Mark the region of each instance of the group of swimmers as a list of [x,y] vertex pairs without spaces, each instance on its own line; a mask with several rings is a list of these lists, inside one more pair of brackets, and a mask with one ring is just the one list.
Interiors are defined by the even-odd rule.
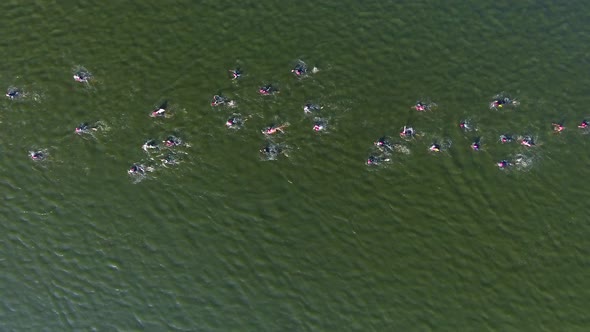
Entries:
[[[174,149],[182,146],[189,147],[189,145],[184,142],[178,137],[174,135],[170,135],[160,143],[155,140],[148,140],[142,145],[142,149],[147,153],[155,151],[161,152],[157,156],[163,166],[174,165],[178,163],[178,152]],[[74,133],[80,135],[90,135],[94,136],[95,132],[105,129],[105,125],[99,121],[94,123],[85,122],[81,123],[74,129]],[[73,78],[76,82],[88,84],[93,78],[92,74],[83,68],[78,68],[74,71]],[[155,166],[146,166],[142,163],[134,163],[128,170],[128,174],[133,175],[144,175],[148,172],[154,170]],[[168,102],[164,101],[152,110],[148,116],[157,118],[167,117]],[[29,151],[29,156],[32,160],[39,161],[44,160],[50,155],[46,149]],[[9,87],[5,95],[10,99],[14,100],[25,96],[25,92],[18,88],[14,87]],[[155,159],[150,156],[150,161]]]
[[[176,165],[178,161],[174,148],[188,145],[175,135],[170,135],[160,143],[156,140],[150,139],[141,146],[146,153],[168,149],[165,153],[159,155],[162,165]],[[385,136],[375,141],[374,145],[379,153],[372,153],[366,161],[366,165],[378,165],[391,160],[392,153],[396,151],[407,151],[403,144],[394,142],[389,138]],[[304,114],[315,115],[312,129],[317,132],[326,130],[327,124],[326,120],[318,116],[323,107],[313,103],[306,103],[303,107]],[[265,159],[272,160],[285,153],[285,146],[268,141],[260,150]],[[495,110],[518,106],[520,102],[504,95],[498,95],[489,103],[489,108]],[[262,134],[268,137],[280,133],[284,133],[290,123],[286,122],[279,124],[270,124],[261,130]],[[225,124],[228,129],[240,129],[247,119],[238,113],[233,113],[227,120]],[[101,128],[100,124],[81,123],[73,130],[77,134],[91,134]],[[432,102],[420,100],[410,107],[417,112],[425,112],[435,110],[438,106]],[[74,72],[73,79],[80,83],[89,83],[93,78],[91,73],[81,67]],[[235,107],[235,101],[221,95],[214,95],[211,102],[212,107],[224,106]],[[150,112],[150,117],[161,118],[168,116],[168,101],[165,100]],[[128,170],[128,174],[141,175],[153,170],[154,166],[146,166],[140,163],[134,163]],[[296,77],[304,77],[310,72],[306,64],[302,61],[298,61],[291,71]],[[400,139],[409,140],[419,136],[413,127],[406,125],[399,132]],[[272,84],[260,86],[258,92],[264,96],[272,95],[279,92],[279,88]],[[516,137],[520,145],[528,148],[536,146],[536,142],[532,136]],[[16,87],[9,87],[5,96],[12,100],[22,97],[24,93]],[[49,154],[46,150],[29,151],[30,158],[37,161],[45,159]],[[243,74],[241,68],[236,68],[229,71],[231,80],[239,80]],[[444,147],[438,142],[432,142],[428,148],[430,152],[437,153],[443,151]],[[512,143],[515,139],[513,135],[506,133],[499,136],[499,143]],[[497,162],[497,166],[502,169],[510,167],[513,163],[506,158]],[[460,128],[465,131],[472,131],[471,125],[468,120],[463,120],[458,123]],[[481,149],[481,140],[477,137],[470,145],[472,150],[477,151]],[[552,123],[554,133],[561,133],[565,128],[563,123]],[[590,129],[590,123],[583,119],[577,128],[584,129]],[[311,72],[318,72],[315,66]]]
[[[378,152],[370,155],[366,162],[367,165],[378,165],[384,162],[390,161],[392,152],[399,150],[403,146],[399,143],[394,143],[387,137],[382,137],[373,143],[377,148]],[[519,105],[518,101],[502,95],[497,95],[490,103],[489,108],[495,110],[510,107],[514,107]],[[422,101],[418,101],[411,109],[421,112],[436,109],[436,104]],[[399,133],[400,138],[405,140],[412,139],[417,136],[416,130],[409,126],[404,126]],[[519,144],[528,148],[534,147],[537,145],[533,137],[529,135],[516,137]],[[515,164],[506,158],[497,162],[496,165],[501,169],[505,169]],[[510,134],[503,134],[499,136],[499,142],[503,143],[511,143],[516,139]],[[429,151],[435,153],[440,152],[444,149],[439,142],[433,142],[428,148]],[[472,130],[471,125],[468,120],[463,120],[459,122],[459,127],[466,132]],[[470,145],[472,150],[477,151],[481,150],[481,143],[480,138],[476,138]],[[554,133],[561,133],[565,128],[563,123],[552,123]],[[590,129],[588,120],[582,120],[578,127],[581,129]],[[522,164],[524,159],[519,155],[516,159],[517,162]]]
[[[169,153],[163,154],[164,158],[160,159],[164,166],[178,163],[173,149],[182,146],[189,146],[176,136],[170,136],[162,142],[164,147],[168,149]],[[286,154],[286,146],[282,144],[278,144],[273,141],[268,139],[263,147],[259,150],[264,160],[273,160],[277,158],[282,154]],[[284,133],[290,123],[287,122],[278,124],[272,123],[263,128],[260,132],[267,138],[277,134]],[[238,113],[233,113],[226,121],[225,125],[229,129],[239,129],[243,126],[247,119]],[[220,94],[212,96],[211,107],[225,106],[231,108],[236,107],[236,102]],[[299,60],[292,69],[291,72],[297,77],[304,77],[310,72],[315,73],[319,70],[315,67],[309,71],[305,62]],[[148,172],[154,170],[154,166],[146,166],[140,163],[135,163],[128,171],[129,174],[136,175],[144,175]],[[168,116],[168,102],[165,101],[149,113],[151,117],[159,118]],[[275,94],[279,92],[279,88],[272,84],[268,84],[260,87],[258,91],[261,95],[266,96]],[[148,140],[143,144],[142,149],[147,153],[160,150],[160,146],[156,140]],[[327,120],[315,116],[312,129],[317,132],[326,130]],[[305,114],[309,114],[318,115],[322,107],[316,104],[310,103],[306,103],[303,108]],[[74,79],[78,82],[87,83],[91,76],[88,72],[82,72],[74,75]],[[232,80],[239,80],[242,76],[242,71],[239,67],[229,71]]]
[[[181,138],[173,134],[167,136],[165,140],[160,141],[155,139],[147,139],[141,147],[143,151],[149,155],[150,163],[157,159],[163,167],[166,167],[176,165],[180,162],[179,156],[184,153],[178,150],[179,147],[191,147],[188,143],[184,142]],[[128,171],[128,174],[138,176],[145,176],[147,172],[151,172],[155,170],[156,165],[147,166],[142,163],[134,163]],[[169,116],[168,109],[168,101],[164,100],[149,113],[149,116],[155,118],[165,118]]]
[[[286,154],[286,146],[283,144],[279,144],[270,139],[270,137],[279,134],[285,133],[286,128],[290,125],[288,121],[283,123],[271,123],[261,129],[261,133],[267,138],[265,145],[259,150],[264,160],[273,160],[282,154]],[[328,122],[325,118],[320,117],[320,112],[324,107],[314,103],[306,103],[303,107],[304,114],[314,116],[311,128],[316,132],[326,131]],[[310,73],[315,73],[319,71],[315,66],[310,70],[305,62],[298,60],[291,70],[292,74],[299,78],[306,76]],[[240,129],[248,119],[239,113],[233,113],[227,119],[225,124],[228,129]],[[210,103],[212,107],[217,107],[224,106],[231,108],[236,107],[236,102],[220,94],[214,95]],[[273,84],[266,84],[258,88],[258,93],[263,96],[269,96],[279,93],[279,88]],[[241,78],[243,73],[240,67],[229,71],[232,80],[237,80]]]
[[[519,102],[508,97],[504,97],[496,98],[490,103],[490,109],[497,109],[505,107],[514,106],[518,106]],[[531,148],[537,146],[535,139],[529,135],[525,135],[516,138],[519,144],[527,148]],[[554,133],[558,134],[564,131],[565,127],[563,123],[557,122],[551,124]],[[501,169],[505,169],[513,165],[514,163],[508,159],[504,159],[499,161],[496,165]],[[514,141],[514,137],[510,134],[503,134],[499,136],[499,141],[504,144],[505,143],[510,143]],[[583,119],[577,127],[581,129],[587,129],[589,124],[587,120]],[[521,162],[522,158],[520,156],[516,161]]]

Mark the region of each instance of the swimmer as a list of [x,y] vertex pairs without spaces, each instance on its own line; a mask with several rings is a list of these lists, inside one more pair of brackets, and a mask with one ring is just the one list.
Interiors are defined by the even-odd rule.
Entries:
[[374,145],[379,148],[382,152],[388,152],[393,151],[394,147],[387,137],[382,137],[376,141],[375,140]]
[[230,129],[237,129],[243,126],[243,125],[245,121],[242,117],[242,116],[238,114],[234,114],[233,116],[229,118],[226,122],[226,127]]
[[429,151],[434,152],[440,152],[441,150],[441,146],[439,145],[440,144],[434,143],[429,147]]
[[589,124],[587,121],[588,120],[583,120],[578,126],[578,128],[584,129],[588,128]]
[[262,152],[266,154],[277,154],[281,152],[281,150],[279,146],[271,144],[267,144],[264,148],[259,151]]
[[84,69],[79,69],[81,70],[77,70],[74,74],[73,77],[76,82],[84,83],[88,83],[92,77],[92,76],[89,72]]
[[510,166],[511,165],[509,161],[505,160],[503,160],[501,161],[496,164],[500,169],[504,169]]
[[236,80],[240,78],[242,74],[241,70],[238,68],[237,68],[233,70],[229,70],[232,76],[232,80]]
[[562,132],[565,128],[564,126],[558,123],[552,123],[553,128],[554,132],[554,133],[558,133]]
[[466,131],[471,131],[472,129],[470,123],[469,124],[468,120],[462,120],[461,122],[460,120],[459,127],[462,129]]
[[278,132],[284,133],[284,131],[283,129],[289,126],[289,123],[285,123],[279,126],[271,125],[267,127],[262,130],[262,133],[266,135],[270,135],[274,134]]
[[83,123],[79,124],[79,126],[75,128],[75,133],[78,134],[90,133],[90,131],[97,131],[98,129],[99,128],[95,125],[89,125],[91,124],[84,122],[86,123]]
[[166,167],[169,165],[176,165],[179,163],[175,156],[175,155],[170,153],[170,154],[165,155],[160,161],[161,161],[163,166]]
[[277,154],[281,151],[279,147],[275,145],[268,144],[262,149],[259,151],[267,154]]
[[168,102],[166,99],[162,104],[151,112],[150,116],[153,117],[162,117],[166,116],[166,111],[168,106]]
[[137,164],[133,164],[128,171],[128,174],[133,175],[141,175],[145,174],[145,168],[143,165]]
[[531,136],[525,136],[521,141],[521,145],[528,147],[532,147],[536,145],[536,144]]
[[328,123],[324,120],[320,118],[316,118],[314,122],[313,130],[317,132],[318,132],[326,130],[327,124]]
[[44,160],[46,157],[47,156],[45,152],[38,150],[40,151],[30,151],[29,154],[30,158],[33,160],[37,161]]
[[225,104],[228,100],[227,98],[220,95],[217,95],[213,96],[213,99],[211,103],[211,106],[217,106]]
[[499,139],[501,143],[509,143],[513,141],[513,137],[511,135],[507,134],[502,134],[504,135],[500,135],[500,139]]
[[146,152],[148,152],[149,149],[159,149],[159,147],[156,140],[155,140],[152,139],[147,141],[142,145],[142,149]]
[[172,136],[168,136],[168,138],[164,141],[162,142],[164,143],[166,147],[174,147],[182,145],[183,143],[181,139],[175,136],[171,135]]
[[270,84],[267,85],[263,86],[258,89],[258,92],[262,95],[271,95],[271,94],[279,92],[279,90]]
[[89,124],[87,123],[82,123],[80,124],[75,129],[75,133],[79,134],[83,133],[87,133],[90,129]]
[[14,87],[11,87],[7,89],[6,97],[7,97],[12,100],[19,98],[22,94],[20,90],[19,89]]
[[387,162],[391,160],[388,158],[380,157],[382,156],[370,155],[366,162],[366,165],[372,165],[376,166],[384,162]]
[[280,145],[269,143],[267,143],[260,151],[261,154],[268,160],[273,160],[277,158],[280,154],[284,154],[284,152]]
[[307,67],[305,63],[301,61],[297,62],[299,63],[290,71],[293,73],[297,76],[300,76],[298,77],[305,75],[307,72]]
[[413,128],[411,127],[404,126],[402,131],[400,133],[400,137],[405,138],[412,138],[415,134],[415,132]]
[[490,108],[493,109],[502,108],[505,104],[506,106],[511,105],[516,105],[519,103],[518,102],[507,97],[502,97],[493,100],[490,105]]
[[471,144],[471,148],[475,151],[479,151],[481,147],[479,141],[479,139],[478,139]]
[[429,110],[429,106],[426,104],[420,101],[418,101],[413,107],[412,105],[412,109],[415,109],[417,111],[424,111]]
[[303,109],[304,111],[304,113],[308,114],[316,112],[318,112],[323,108],[319,106],[320,105],[310,103],[306,103],[308,104],[305,104]]

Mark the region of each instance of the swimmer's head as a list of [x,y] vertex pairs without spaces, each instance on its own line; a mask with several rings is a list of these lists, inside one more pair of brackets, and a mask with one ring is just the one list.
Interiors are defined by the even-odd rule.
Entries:
[[80,70],[73,75],[74,80],[81,83],[87,83],[91,77],[90,73]]
[[175,156],[172,154],[167,154],[163,159],[162,157],[161,162],[166,165],[175,165],[179,163]]
[[414,109],[418,111],[425,111],[427,107],[428,106],[424,103],[420,101],[419,101],[414,105]]
[[226,125],[228,128],[241,126],[243,123],[244,122],[241,116],[242,115],[233,115],[233,116],[229,118],[226,122]]
[[374,155],[370,155],[366,162],[366,165],[378,165],[383,162],[387,162],[391,160],[390,159]]
[[230,70],[233,79],[238,79],[241,75],[241,70],[238,68],[237,68],[233,70]]
[[166,110],[162,108],[152,111],[151,116],[154,117],[164,117],[165,115]]
[[268,95],[277,91],[278,90],[271,85],[266,85],[260,88],[259,89],[259,93],[264,95]]
[[30,158],[33,160],[41,160],[45,159],[46,156],[44,152],[40,151],[33,151],[29,153]]
[[298,76],[301,76],[305,74],[307,70],[305,66],[301,63],[298,63],[291,71],[291,72]]
[[281,149],[279,146],[272,144],[267,144],[259,151],[266,155],[270,157],[276,156],[277,155],[280,153],[281,153]]
[[211,106],[217,106],[225,103],[227,99],[219,95],[215,95],[213,98],[212,103],[211,101]]
[[532,137],[528,136],[527,136],[522,139],[521,143],[523,146],[530,147],[535,145],[535,143]]
[[505,168],[509,166],[509,162],[507,160],[503,160],[499,162],[498,161],[497,166],[500,168]]
[[82,123],[77,127],[75,128],[75,132],[78,133],[82,133],[88,131],[89,127],[89,124],[87,123]]
[[272,134],[276,132],[277,131],[276,127],[272,126],[270,126],[263,129],[263,131],[264,134]]
[[310,113],[318,111],[322,108],[318,105],[310,103],[306,103],[304,107],[304,112],[306,113]]
[[151,112],[150,116],[155,117],[161,117],[165,116],[166,111],[168,106],[168,101],[166,100],[164,100],[160,105]]
[[553,128],[555,132],[560,132],[564,130],[565,128],[564,126],[558,123],[553,123]]
[[412,137],[414,134],[414,129],[411,127],[404,127],[404,129],[400,132],[400,136],[403,137]]
[[166,140],[163,141],[164,145],[167,147],[173,147],[182,145],[183,143],[181,139],[173,135],[169,135]]
[[135,164],[134,165],[133,164],[129,170],[128,169],[128,174],[142,174],[144,173],[144,169],[143,166]]
[[390,145],[390,143],[387,137],[384,136],[384,137],[379,138],[378,140],[374,142],[374,145],[378,147],[389,147]]
[[151,140],[146,141],[142,147],[143,150],[147,151],[149,149],[154,149],[158,148],[157,142],[155,140],[151,139]]
[[20,91],[16,88],[9,88],[7,91],[6,96],[11,99],[15,99],[19,97],[20,97]]

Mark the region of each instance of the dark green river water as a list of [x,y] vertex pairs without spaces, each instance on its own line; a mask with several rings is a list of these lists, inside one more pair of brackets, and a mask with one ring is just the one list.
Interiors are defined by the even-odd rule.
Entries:
[[[433,1],[328,0],[324,1],[24,1],[0,3],[0,89],[19,88],[22,97],[0,99],[0,228],[0,331],[588,331],[590,295],[588,191],[590,134],[576,125],[589,116],[590,9],[585,1]],[[385,135],[401,145],[382,165],[366,166],[367,157],[378,152],[372,142]],[[141,144],[150,139],[161,141],[173,133],[188,145],[144,152]],[[306,102],[320,103],[327,131],[313,132],[314,116],[302,112]],[[498,142],[500,134],[532,135],[538,144],[531,148]],[[501,92],[517,100],[521,105],[490,111],[489,102]],[[300,79],[290,72],[299,59],[319,70]],[[80,122],[100,122],[100,130],[80,136],[73,132]],[[258,151],[271,142],[286,152],[268,161]],[[246,120],[241,130],[228,130],[223,123],[235,112]],[[284,132],[266,138],[260,130],[269,125],[289,122]],[[75,82],[71,75],[82,66],[94,75],[88,84]],[[235,101],[235,106],[210,107],[211,97],[219,93]],[[168,118],[151,118],[150,112],[164,100],[169,100]],[[135,163],[155,168],[143,176],[130,176],[126,171]],[[420,99],[438,104],[430,113],[409,109]],[[420,133],[412,140],[401,140],[397,134],[407,124]],[[261,97],[258,87],[273,83],[281,92]],[[180,163],[166,167],[159,160],[171,152]],[[228,70],[240,67],[244,72],[240,80],[231,80]],[[29,151],[45,151],[46,160],[30,160]],[[562,122],[566,130],[555,135],[551,123]],[[461,131],[459,121],[468,119],[473,131]],[[432,142],[442,144],[440,154],[427,151]],[[469,145],[479,137],[482,150],[474,152]],[[505,170],[495,165],[504,158],[513,164]]]

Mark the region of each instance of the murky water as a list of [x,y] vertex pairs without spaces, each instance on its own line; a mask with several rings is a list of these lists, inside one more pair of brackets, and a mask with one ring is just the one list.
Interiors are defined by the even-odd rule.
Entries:
[[[8,1],[0,5],[2,20],[0,86],[21,88],[24,97],[0,100],[0,143],[2,254],[0,325],[7,331],[267,331],[584,330],[588,320],[588,247],[587,186],[590,136],[575,126],[589,116],[589,35],[584,27],[590,15],[582,1],[499,1],[415,1],[387,2],[349,0],[316,2],[180,1],[166,5],[152,0],[138,4],[90,2],[50,3]],[[364,164],[382,135],[400,144],[386,162],[371,168]],[[500,134],[532,135],[538,144],[533,148],[499,143]],[[141,147],[149,139],[161,142],[174,134],[187,145],[143,151]],[[489,110],[489,102],[501,92],[521,102],[518,107]],[[290,71],[299,59],[320,70],[299,79]],[[82,66],[94,75],[89,84],[75,82],[71,76]],[[438,107],[428,113],[409,109],[417,100],[431,100]],[[73,131],[81,122],[100,123],[100,129],[80,136]],[[224,123],[236,112],[245,120],[241,129],[228,130]],[[151,118],[149,113],[167,99],[169,118]],[[141,177],[126,174],[133,163],[155,168]],[[284,132],[266,137],[260,131],[267,126],[287,123]],[[413,140],[402,140],[397,134],[407,124],[419,133]],[[235,107],[209,105],[216,94],[235,101]],[[258,151],[269,144],[282,150],[269,160]],[[309,101],[323,106],[319,114],[304,114],[303,107]],[[261,97],[258,88],[272,83],[280,92]],[[28,153],[45,150],[46,160],[32,161]],[[317,116],[326,122],[325,132],[312,130]],[[240,80],[231,80],[230,70],[239,67],[244,71]],[[566,130],[554,135],[552,122],[563,122]],[[513,166],[501,171],[495,164],[506,158]],[[459,121],[469,120],[473,131],[461,131]],[[479,137],[482,150],[473,152],[469,145]],[[427,151],[433,142],[442,145],[440,154]],[[162,164],[171,155],[179,164]]]

